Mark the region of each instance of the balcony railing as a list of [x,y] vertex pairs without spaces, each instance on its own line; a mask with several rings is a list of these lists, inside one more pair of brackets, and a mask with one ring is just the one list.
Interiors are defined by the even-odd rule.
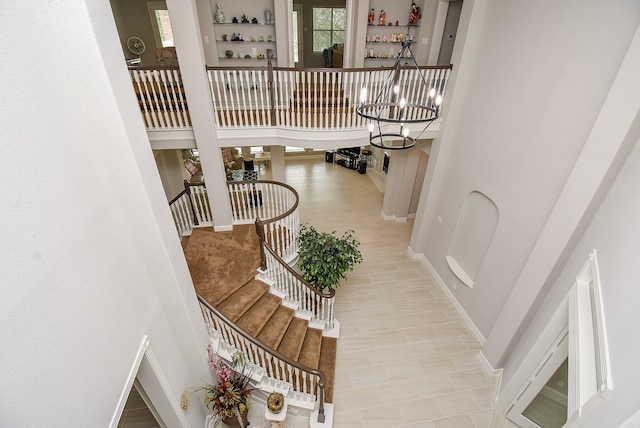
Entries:
[[[366,123],[356,112],[362,87],[366,87],[369,97],[373,97],[391,72],[391,68],[333,69],[300,69],[273,67],[270,61],[266,67],[207,67],[207,71],[215,113],[214,119],[217,129],[230,129],[260,127],[278,127],[284,129],[340,130],[366,127]],[[148,130],[184,129],[191,126],[188,109],[179,70],[171,67],[153,68],[129,67],[143,117]],[[439,94],[443,96],[451,70],[450,66],[420,66],[420,73],[414,68],[402,68],[404,85],[400,90],[407,102],[425,104],[431,87]],[[407,119],[413,119],[420,111],[408,112]],[[427,89],[418,84],[423,78],[427,83]]]

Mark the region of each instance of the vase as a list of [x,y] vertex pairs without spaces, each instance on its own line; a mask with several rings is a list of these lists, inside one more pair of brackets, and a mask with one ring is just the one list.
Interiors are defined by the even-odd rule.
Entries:
[[225,19],[225,17],[221,9],[221,8],[220,4],[217,4],[217,10],[215,14],[215,18],[217,23],[224,23]]
[[271,19],[272,17],[270,9],[267,8],[265,11],[265,19],[267,24],[271,24]]
[[242,423],[242,426],[240,423],[237,416],[230,417],[226,417],[222,419],[223,423],[227,425],[230,428],[245,428],[249,425],[248,418],[248,411],[244,411],[246,412],[240,414]]

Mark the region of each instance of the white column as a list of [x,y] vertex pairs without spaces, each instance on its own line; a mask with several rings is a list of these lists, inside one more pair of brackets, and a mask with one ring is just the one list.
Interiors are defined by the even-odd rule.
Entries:
[[272,180],[281,182],[285,182],[285,146],[271,146],[271,160],[272,176]]
[[293,52],[293,25],[292,20],[293,0],[274,0],[274,8],[273,12],[275,27],[275,33],[277,53],[277,66],[282,67],[294,67]]
[[390,161],[383,203],[382,212],[383,218],[400,222],[406,221],[408,217],[410,205],[420,158],[420,152],[418,148],[407,150],[402,150],[392,151]]
[[199,153],[214,220],[214,230],[230,230],[232,226],[232,213],[229,201],[224,170],[221,153],[218,143],[213,120],[214,114],[206,72],[206,66],[195,0],[167,0],[167,6],[169,11],[180,68],[190,113],[195,138]]

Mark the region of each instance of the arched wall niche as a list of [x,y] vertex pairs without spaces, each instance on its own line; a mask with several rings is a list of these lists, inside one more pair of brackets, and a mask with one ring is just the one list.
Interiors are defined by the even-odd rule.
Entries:
[[468,287],[473,288],[475,279],[481,267],[489,246],[496,231],[499,219],[499,211],[497,205],[487,195],[475,189],[468,194],[463,205],[446,258],[447,264],[455,275]]

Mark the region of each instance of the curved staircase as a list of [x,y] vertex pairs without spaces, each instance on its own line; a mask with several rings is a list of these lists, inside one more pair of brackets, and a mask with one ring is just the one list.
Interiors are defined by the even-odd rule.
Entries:
[[190,237],[183,238],[183,246],[185,255],[197,293],[213,307],[240,329],[260,342],[264,347],[275,351],[280,354],[309,368],[322,371],[326,376],[324,395],[324,401],[331,404],[332,398],[337,339],[323,336],[323,330],[310,327],[307,320],[295,317],[296,311],[283,305],[282,299],[271,293],[269,284],[255,278],[261,261],[260,250],[260,242],[253,225],[235,225],[232,232],[215,232],[210,228],[195,228]]

